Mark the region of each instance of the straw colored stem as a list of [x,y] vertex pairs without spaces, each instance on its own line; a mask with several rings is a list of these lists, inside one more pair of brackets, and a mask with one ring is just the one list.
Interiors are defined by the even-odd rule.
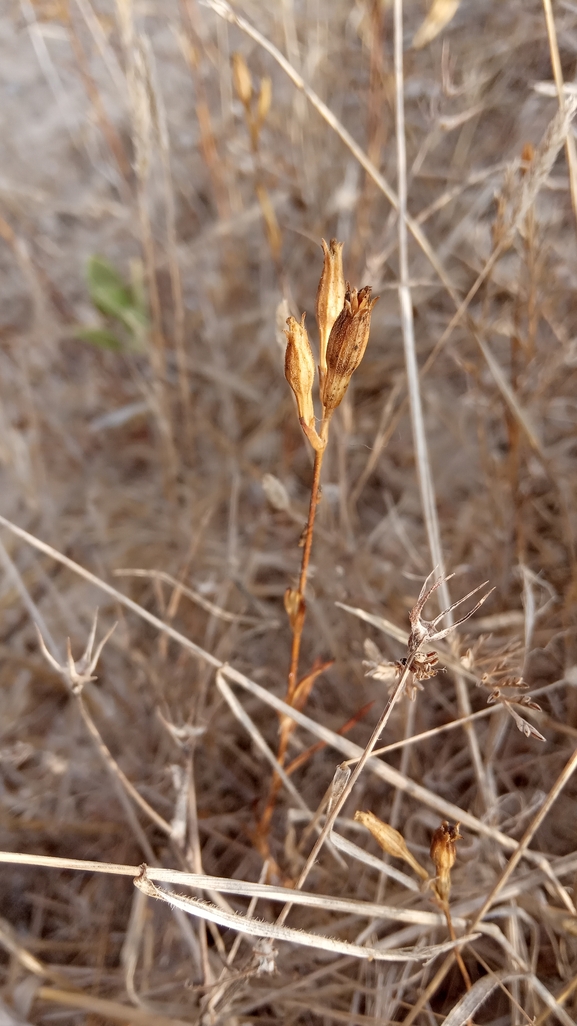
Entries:
[[[403,0],[394,0],[397,153],[399,218],[398,227],[400,280],[399,285],[399,297],[415,455],[422,507],[432,564],[439,568],[439,574],[443,576],[444,558],[420,392],[411,295],[410,291],[407,219],[407,188],[404,101],[403,53]],[[489,783],[474,728],[468,719],[472,711],[466,684],[461,674],[456,672],[455,681],[460,717],[466,720],[465,730],[475,771],[485,805],[490,808],[492,797]],[[439,589],[439,601],[442,608],[448,609],[451,604],[450,593],[445,580]],[[446,623],[451,622],[450,612]]]
[[[563,988],[556,996],[555,1000],[559,1006],[563,1006],[569,997],[574,993],[577,988],[577,975],[575,975]],[[535,1026],[544,1026],[544,1024],[552,1013],[553,1009],[548,1008],[536,1019]]]
[[[556,30],[551,0],[543,0],[543,4],[551,58],[552,67],[560,108],[564,106],[565,101],[564,90],[564,83]],[[568,131],[566,139],[566,149],[570,184],[571,198],[574,214],[577,219],[577,151],[573,135]]]

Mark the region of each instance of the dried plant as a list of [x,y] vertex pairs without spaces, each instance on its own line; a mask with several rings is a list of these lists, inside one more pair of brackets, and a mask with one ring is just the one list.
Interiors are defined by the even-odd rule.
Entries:
[[[328,443],[330,419],[345,395],[353,373],[361,362],[368,343],[371,315],[376,299],[370,300],[370,287],[364,287],[359,293],[344,281],[342,262],[342,244],[333,239],[328,247],[323,238],[324,265],[317,290],[317,321],[320,343],[319,388],[322,411],[320,431],[316,431],[313,399],[314,361],[303,314],[300,322],[290,315],[287,320],[285,366],[285,376],[295,396],[300,425],[315,453],[308,519],[304,533],[303,550],[298,587],[285,589],[284,603],[292,633],[292,645],[286,697],[287,703],[296,708],[302,708],[316,679],[330,663],[315,667],[299,681],[298,674],[301,643],[306,614],[306,589],[317,507],[320,500],[320,483],[324,452]],[[269,858],[268,834],[281,779],[277,774],[272,781],[266,805],[258,826],[256,837],[259,849]],[[295,724],[283,718],[277,758],[281,767],[285,764],[289,739]]]
[[515,706],[540,712],[542,707],[529,696],[519,694],[520,690],[526,689],[528,685],[521,677],[509,676],[502,677],[496,685],[493,674],[489,673],[483,675],[477,686],[491,688],[491,693],[487,699],[487,704],[500,704],[514,720],[519,730],[527,737],[532,737],[541,741],[547,740],[534,725],[522,717]]
[[[2,882],[0,1017],[15,1023],[137,1022],[144,1026],[323,1022],[573,1024],[577,1019],[576,859],[577,383],[577,160],[572,47],[577,34],[576,4],[538,0],[477,4],[446,0],[266,5],[200,0],[137,4],[130,0],[19,0],[1,16],[3,138],[0,231],[0,527],[1,684],[0,811]],[[486,577],[496,588],[472,617],[462,618],[490,588],[453,603]]]

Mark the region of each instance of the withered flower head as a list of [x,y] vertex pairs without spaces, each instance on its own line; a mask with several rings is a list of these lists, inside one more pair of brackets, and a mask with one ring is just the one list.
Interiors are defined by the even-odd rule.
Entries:
[[314,427],[314,411],[312,393],[315,371],[315,364],[306,329],[304,323],[306,315],[303,313],[300,323],[291,315],[287,320],[287,328],[284,332],[288,341],[285,357],[285,376],[295,395],[300,420],[308,427]]
[[430,582],[436,573],[436,567],[427,577],[422,587],[418,598],[409,615],[411,629],[408,641],[408,653],[413,659],[423,644],[441,640],[472,616],[486,600],[494,589],[489,589],[470,611],[457,620],[442,628],[438,626],[445,617],[484,587],[487,582],[474,589],[437,615],[433,620],[427,621],[422,617],[423,610],[429,598],[441,587],[443,583],[453,578],[455,574],[441,575],[431,586]]
[[285,589],[284,598],[284,605],[293,631],[298,623],[304,621],[305,607],[305,603],[301,594],[295,589],[289,588]]
[[328,415],[341,403],[350,382],[352,375],[361,362],[368,342],[371,314],[378,297],[371,300],[371,287],[367,286],[358,291],[347,284],[344,305],[331,330],[328,342],[326,356],[327,370],[321,389],[321,400]]
[[384,822],[372,813],[357,811],[354,816],[354,820],[363,824],[371,833],[386,853],[394,857],[402,859],[409,864],[424,881],[429,881],[429,875],[410,851],[401,833],[388,824]]
[[232,73],[234,89],[243,105],[248,108],[251,102],[253,91],[252,81],[250,71],[242,54],[235,52],[232,56]]
[[326,372],[326,354],[329,337],[332,327],[343,308],[346,289],[343,271],[342,255],[343,243],[331,238],[329,246],[323,238],[321,241],[324,254],[324,265],[317,291],[316,312],[320,341],[320,377],[322,381]]
[[430,849],[430,856],[436,868],[437,875],[435,883],[435,888],[439,898],[443,901],[447,901],[450,895],[451,881],[451,870],[456,860],[456,841],[462,839],[459,830],[459,822],[453,826],[444,820],[433,834]]

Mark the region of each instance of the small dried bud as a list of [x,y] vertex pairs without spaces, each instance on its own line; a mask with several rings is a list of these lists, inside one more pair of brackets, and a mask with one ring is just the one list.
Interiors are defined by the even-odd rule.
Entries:
[[451,871],[456,859],[456,841],[462,839],[459,830],[459,822],[453,826],[444,820],[434,833],[431,841],[430,856],[436,868],[437,874],[435,882],[435,889],[441,901],[448,901],[451,887]]
[[299,591],[291,588],[286,588],[284,595],[284,604],[289,620],[293,632],[300,620],[304,619],[305,609],[305,603],[303,598]]
[[341,764],[336,768],[331,785],[331,789],[327,807],[327,815],[329,815],[341,796],[351,776],[351,769],[345,764]]
[[315,364],[307,332],[304,326],[305,314],[303,314],[300,323],[291,315],[287,320],[288,328],[284,331],[288,341],[285,357],[285,376],[294,393],[297,403],[299,417],[302,423],[310,428],[314,427],[314,411],[312,393],[315,371]]
[[326,351],[331,330],[344,305],[346,287],[343,273],[342,256],[343,243],[331,238],[329,247],[324,239],[321,239],[324,256],[324,264],[317,292],[316,313],[320,339],[320,377],[323,382],[326,371]]
[[532,143],[528,142],[523,145],[521,155],[521,160],[525,166],[521,168],[521,173],[524,174],[526,170],[528,165],[530,165],[534,158],[535,154],[535,149]]
[[261,81],[257,107],[257,116],[256,118],[259,131],[264,123],[270,109],[272,98],[272,83],[270,78],[266,75]]
[[408,848],[405,841],[400,832],[381,820],[372,813],[356,811],[354,820],[363,824],[371,833],[386,853],[394,857],[399,858],[407,862],[420,877],[425,881],[429,880],[429,875],[412,854]]
[[367,286],[358,291],[347,284],[344,305],[331,330],[326,353],[327,370],[321,389],[321,400],[326,411],[331,412],[341,403],[350,382],[352,375],[362,360],[368,341],[372,309],[377,301],[378,297],[371,300],[371,287]]
[[252,81],[249,69],[244,58],[240,53],[237,52],[232,55],[232,72],[234,89],[238,97],[244,106],[248,108],[251,102],[253,92]]

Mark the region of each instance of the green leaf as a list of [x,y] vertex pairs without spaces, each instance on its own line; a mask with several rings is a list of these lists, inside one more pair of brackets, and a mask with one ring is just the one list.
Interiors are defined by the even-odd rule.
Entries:
[[141,302],[131,285],[126,285],[118,272],[108,261],[95,255],[90,258],[87,268],[87,281],[92,301],[95,307],[104,314],[120,321],[133,335],[137,335],[147,324],[147,318]]
[[124,348],[120,339],[107,329],[97,328],[80,327],[75,332],[77,337],[98,347],[116,351],[120,351]]

